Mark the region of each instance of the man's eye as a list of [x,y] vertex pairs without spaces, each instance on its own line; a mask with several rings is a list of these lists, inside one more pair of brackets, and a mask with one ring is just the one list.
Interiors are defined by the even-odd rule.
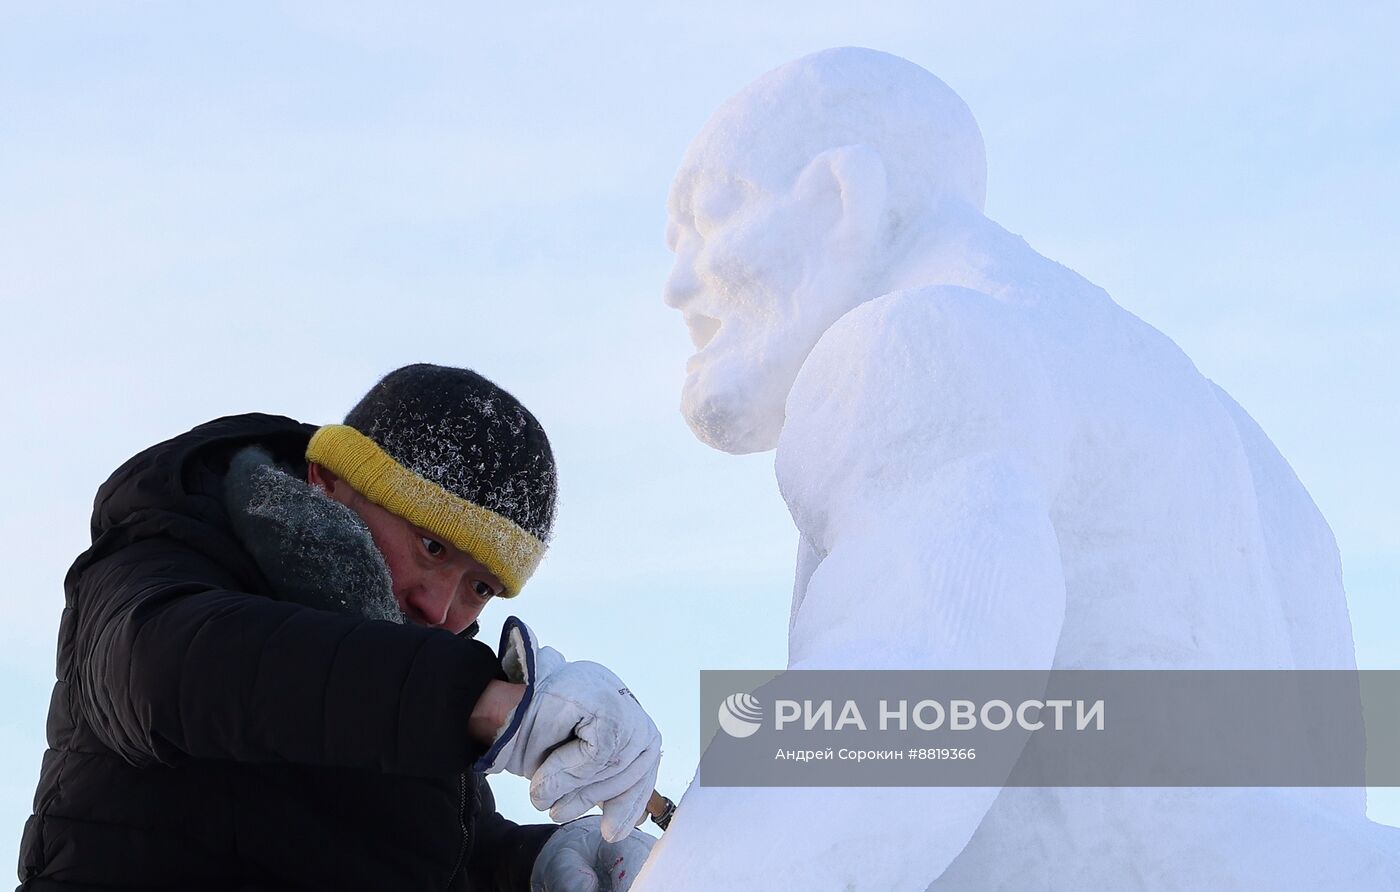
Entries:
[[484,599],[492,597],[494,593],[489,585],[481,580],[474,583],[474,590],[478,596]]
[[430,555],[434,557],[440,556],[446,553],[446,548],[442,543],[427,537],[421,537],[421,541],[426,552]]

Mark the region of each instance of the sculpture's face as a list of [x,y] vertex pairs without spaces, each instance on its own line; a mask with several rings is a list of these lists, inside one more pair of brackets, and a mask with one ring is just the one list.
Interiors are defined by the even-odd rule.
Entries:
[[794,188],[778,194],[730,172],[683,170],[674,182],[668,205],[668,244],[677,257],[665,287],[665,302],[682,313],[697,351],[688,361],[681,411],[697,437],[712,447],[733,453],[748,453],[775,448],[782,425],[784,402],[805,357],[848,300],[853,289],[854,269],[841,258],[825,257],[832,221],[829,215],[813,211],[811,197]]
[[944,83],[908,61],[871,50],[847,47],[816,53],[769,72],[726,101],[711,117],[687,150],[669,197],[668,241],[677,258],[664,299],[683,313],[697,351],[688,364],[681,409],[696,435],[711,446],[737,454],[776,446],[787,395],[808,353],[839,316],[892,285],[892,260],[940,205],[982,207],[986,162],[979,131],[966,106]]

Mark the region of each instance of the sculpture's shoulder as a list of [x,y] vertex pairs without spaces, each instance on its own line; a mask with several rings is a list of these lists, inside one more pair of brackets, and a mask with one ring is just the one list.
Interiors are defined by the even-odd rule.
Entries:
[[1006,304],[989,294],[954,285],[937,285],[892,292],[865,302],[846,313],[824,333],[812,355],[818,362],[858,358],[864,359],[882,356],[913,356],[935,352],[950,359],[966,352],[980,353],[1023,336],[1024,325],[1017,307]]
[[877,477],[922,478],[951,463],[976,455],[1004,454],[1052,479],[1062,463],[1064,414],[1053,382],[1044,372],[1034,330],[1019,307],[967,288],[938,286],[886,294],[851,310],[827,331],[804,363],[787,401],[783,431],[778,448],[778,475],[786,496],[801,481],[819,480],[828,486],[853,474],[868,482]]
[[827,330],[809,355],[796,380],[787,405],[788,422],[805,414],[838,411],[867,428],[920,426],[929,421],[945,426],[970,417],[1012,414],[1028,421],[1027,401],[1047,402],[1035,334],[1020,307],[1004,303],[988,294],[956,286],[931,286],[886,294],[853,308]]

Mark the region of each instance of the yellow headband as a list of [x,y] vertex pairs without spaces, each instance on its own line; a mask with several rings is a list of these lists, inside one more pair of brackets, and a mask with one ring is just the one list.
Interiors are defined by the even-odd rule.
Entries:
[[367,436],[346,425],[322,426],[311,438],[306,451],[306,460],[319,463],[377,505],[448,542],[484,565],[506,587],[502,597],[515,597],[537,567],[545,552],[545,543],[506,517],[463,499],[398,463]]

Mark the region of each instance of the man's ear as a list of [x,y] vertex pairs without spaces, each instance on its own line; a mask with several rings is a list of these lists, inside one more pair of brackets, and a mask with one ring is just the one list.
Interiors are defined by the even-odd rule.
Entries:
[[336,493],[348,487],[343,481],[324,467],[314,462],[309,462],[307,470],[307,482],[323,491],[327,496],[340,501]]
[[879,239],[888,203],[886,169],[878,152],[862,143],[825,150],[812,159],[799,175],[794,188],[794,195],[811,218],[825,224],[834,241],[854,248],[869,245]]

